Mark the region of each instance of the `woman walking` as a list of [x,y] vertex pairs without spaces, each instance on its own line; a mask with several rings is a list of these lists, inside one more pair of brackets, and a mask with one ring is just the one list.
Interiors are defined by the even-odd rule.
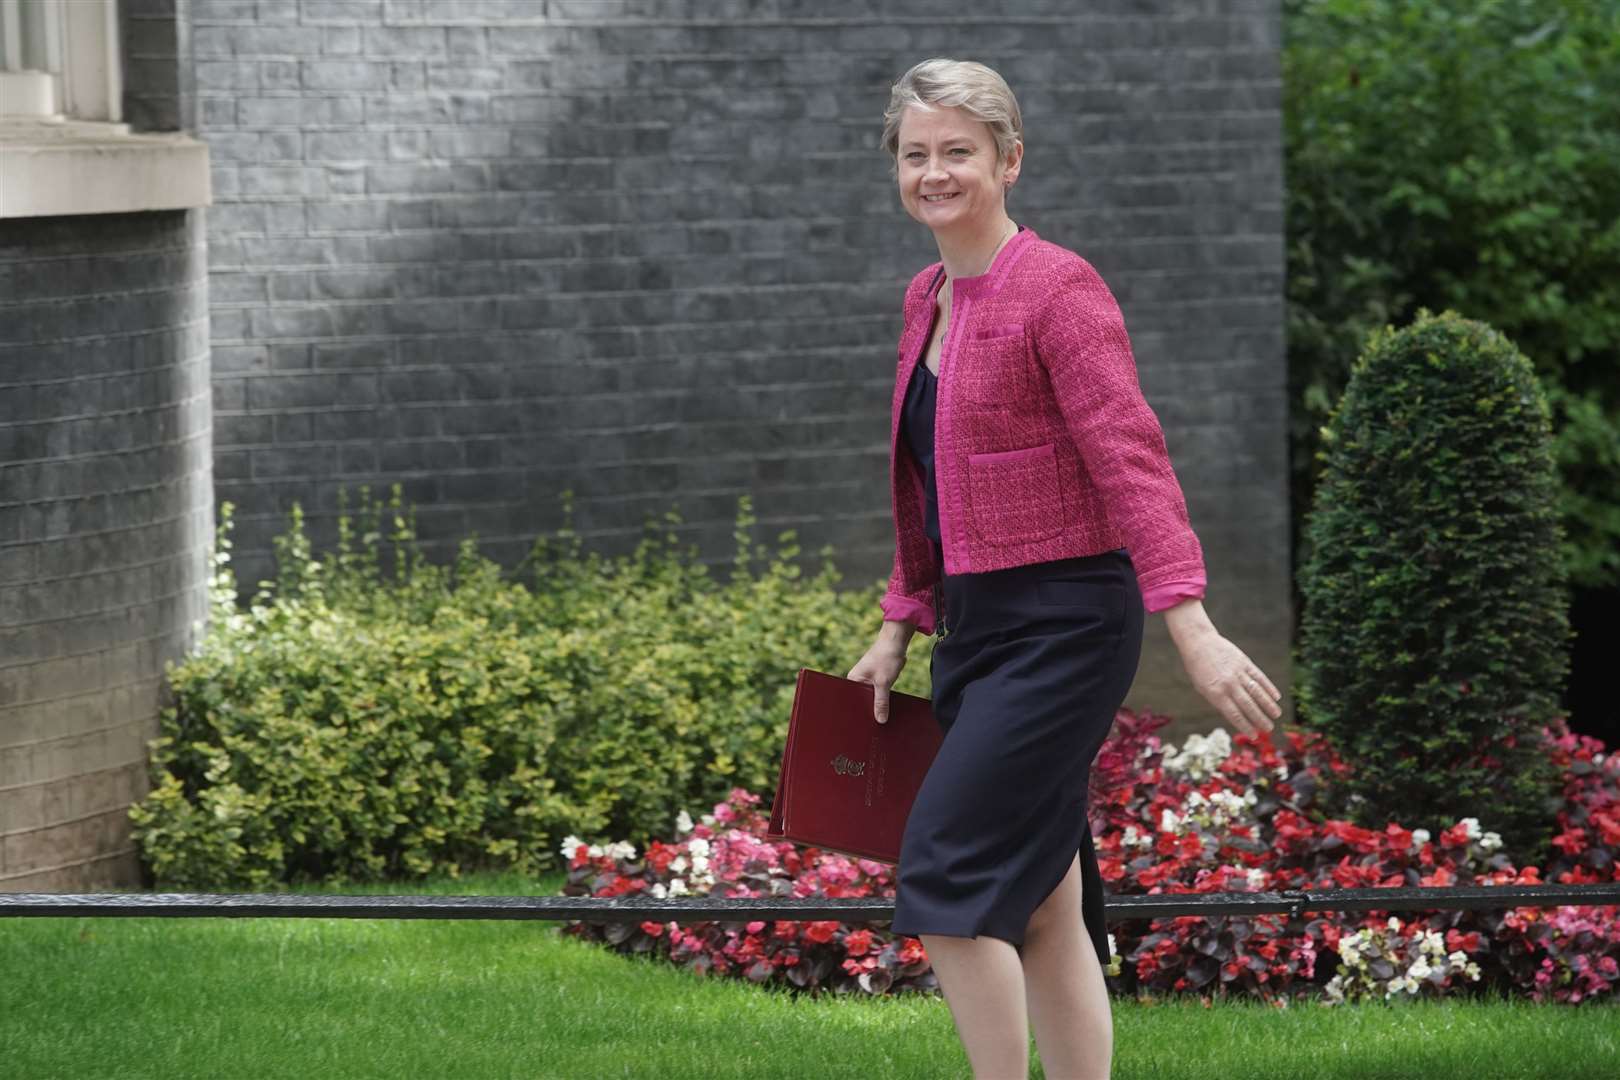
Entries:
[[1027,1077],[1030,1022],[1047,1078],[1108,1077],[1113,1025],[1102,968],[1108,958],[1100,880],[1087,815],[1088,770],[1136,674],[1146,613],[1163,613],[1192,683],[1236,730],[1252,734],[1271,730],[1281,693],[1241,650],[1216,632],[1202,606],[1205,565],[1155,416],[1142,397],[1123,320],[1110,291],[1088,261],[1009,219],[1004,200],[1020,174],[1023,149],[1020,110],[1004,79],[981,63],[934,58],[913,66],[892,88],[883,134],[906,212],[931,230],[942,258],[916,275],[906,292],[891,424],[891,482],[896,548],[878,639],[845,677],[874,686],[876,721],[887,722],[888,700],[913,632],[940,633],[931,668],[933,711],[946,736],[907,819],[899,861],[893,932],[921,937],[978,1080]]

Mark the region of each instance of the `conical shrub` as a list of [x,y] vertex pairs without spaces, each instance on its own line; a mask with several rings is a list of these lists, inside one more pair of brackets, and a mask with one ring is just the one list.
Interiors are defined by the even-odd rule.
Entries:
[[1411,326],[1373,333],[1326,428],[1317,458],[1321,473],[1306,527],[1308,551],[1302,564],[1299,719],[1330,737],[1355,767],[1353,775],[1335,778],[1329,800],[1345,818],[1378,830],[1391,820],[1437,832],[1468,816],[1501,835],[1508,851],[1528,862],[1546,857],[1559,781],[1540,746],[1540,726],[1556,714],[1568,663],[1567,587],[1563,578],[1548,404],[1527,358],[1494,328],[1448,311],[1436,317],[1423,308]]

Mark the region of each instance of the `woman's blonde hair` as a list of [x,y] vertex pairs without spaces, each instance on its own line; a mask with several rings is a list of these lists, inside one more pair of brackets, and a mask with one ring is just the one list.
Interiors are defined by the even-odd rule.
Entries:
[[889,103],[884,113],[883,148],[890,157],[891,169],[897,176],[900,121],[907,106],[932,106],[959,107],[970,116],[987,124],[993,137],[998,164],[1007,161],[1015,145],[1022,137],[1021,113],[1015,97],[1004,79],[994,70],[982,63],[944,58],[931,58],[914,65],[892,86]]

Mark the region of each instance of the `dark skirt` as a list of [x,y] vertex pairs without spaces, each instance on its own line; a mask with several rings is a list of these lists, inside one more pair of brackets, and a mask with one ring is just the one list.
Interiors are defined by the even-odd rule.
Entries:
[[1021,948],[1030,916],[1059,884],[1077,854],[1082,874],[1082,917],[1102,966],[1109,962],[1101,880],[1089,825],[1087,799],[1090,768],[1136,675],[1146,614],[1132,563],[1124,549],[976,574],[943,576],[944,632],[935,645],[931,666],[933,712],[945,737],[909,813],[897,867],[893,933],[999,937]]

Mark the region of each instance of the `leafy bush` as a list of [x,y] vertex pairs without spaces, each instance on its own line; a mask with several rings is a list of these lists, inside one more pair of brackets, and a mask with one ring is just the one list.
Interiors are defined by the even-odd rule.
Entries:
[[[1386,821],[1380,829],[1364,829],[1322,813],[1323,794],[1355,771],[1319,734],[1291,730],[1278,746],[1267,736],[1194,735],[1179,749],[1153,735],[1169,718],[1121,710],[1092,772],[1089,806],[1101,874],[1112,894],[1192,894],[1421,886],[1542,884],[1542,870],[1532,864],[1516,870],[1498,834],[1467,816],[1435,834]],[[1387,910],[1112,920],[1107,971],[1110,988],[1144,998],[1165,994],[1260,998],[1277,1005],[1516,993],[1540,1001],[1614,1000],[1620,989],[1620,905],[1391,912]],[[683,810],[672,834],[658,834],[642,854],[630,843],[589,844],[573,835],[563,841],[571,870],[565,894],[574,896],[893,897],[893,866],[766,838],[762,798],[738,788],[695,824]],[[699,974],[736,977],[789,992],[895,994],[934,990],[937,984],[920,939],[833,920],[648,920],[638,923],[569,922],[562,931],[624,952],[653,955]],[[1620,757],[1605,754],[1598,740],[1571,734],[1560,718],[1538,734],[1538,747],[1564,782],[1556,857],[1545,867],[1546,880],[1573,885],[1620,880]]]
[[[1294,521],[1299,532],[1312,499],[1319,432],[1368,334],[1384,324],[1406,322],[1419,307],[1456,310],[1499,327],[1530,357],[1550,399],[1561,483],[1565,570],[1583,588],[1620,583],[1620,382],[1611,377],[1620,358],[1620,3],[1588,0],[1285,0],[1284,101],[1288,251],[1287,302]],[[1296,547],[1303,563],[1309,542],[1302,534]]]
[[1391,818],[1438,830],[1460,807],[1491,807],[1514,850],[1541,858],[1557,782],[1533,735],[1556,711],[1568,660],[1568,621],[1546,403],[1529,363],[1501,334],[1478,322],[1424,311],[1411,327],[1374,333],[1323,436],[1322,475],[1308,527],[1312,550],[1299,579],[1306,602],[1301,631],[1300,721],[1327,734],[1359,767],[1337,790],[1351,819],[1368,825]]
[[[790,530],[764,573],[756,575],[748,499],[740,500],[737,556],[729,583],[713,582],[704,566],[678,557],[671,513],[662,546],[649,534],[629,558],[582,557],[566,492],[564,529],[538,540],[525,563],[534,587],[509,580],[467,540],[452,567],[423,560],[396,485],[391,503],[394,579],[381,572],[382,509],[366,495],[358,526],[340,515],[339,548],[327,561],[313,557],[295,506],[289,532],[276,540],[278,574],[239,612],[228,557],[232,505],[222,506],[210,625],[194,654],[168,669],[175,700],[152,747],[152,791],[130,811],[135,835],[155,881],[178,887],[261,887],[284,882],[392,879],[488,868],[539,872],[557,865],[556,843],[567,829],[643,832],[664,822],[670,805],[712,800],[735,784],[774,785],[797,669],[803,666],[842,673],[875,630],[881,582],[869,590],[835,591],[839,576],[829,560],[816,578],[801,581]],[[925,694],[926,665],[907,671],[901,688]]]

